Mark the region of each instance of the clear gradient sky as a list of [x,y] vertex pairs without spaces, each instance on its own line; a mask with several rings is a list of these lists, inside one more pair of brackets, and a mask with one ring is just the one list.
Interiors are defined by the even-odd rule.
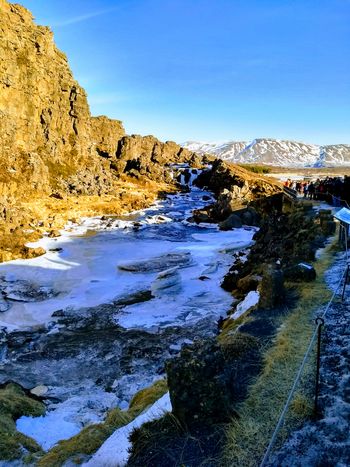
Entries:
[[122,120],[128,133],[153,134],[163,140],[187,141],[249,140],[259,137],[299,140],[319,144],[350,143],[350,0],[16,0],[32,11],[38,24],[49,25],[54,32],[56,44],[67,54],[75,76],[88,93],[91,110],[94,115],[104,114]]

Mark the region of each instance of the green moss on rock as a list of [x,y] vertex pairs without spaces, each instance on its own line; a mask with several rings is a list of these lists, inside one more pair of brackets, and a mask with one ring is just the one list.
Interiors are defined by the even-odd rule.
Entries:
[[166,393],[168,389],[166,380],[158,380],[151,386],[140,391],[135,394],[130,403],[129,407],[129,411],[136,412],[136,413],[142,411],[146,407],[151,405]]
[[227,361],[235,360],[239,358],[245,357],[250,351],[259,349],[259,342],[257,338],[245,333],[238,332],[230,335],[226,334],[225,339],[218,339],[220,346]]
[[15,421],[20,417],[24,415],[34,417],[43,415],[45,412],[45,406],[40,402],[26,395],[24,391],[17,384],[11,383],[0,389],[0,458],[2,460],[11,460],[20,458],[26,451],[33,453],[42,451],[40,446],[31,438],[17,431]]

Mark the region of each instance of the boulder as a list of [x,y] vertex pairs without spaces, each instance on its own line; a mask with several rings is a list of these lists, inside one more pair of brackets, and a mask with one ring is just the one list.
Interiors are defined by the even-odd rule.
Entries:
[[64,198],[62,194],[58,192],[55,192],[51,193],[50,197],[53,198],[61,200]]
[[336,224],[334,221],[325,219],[321,219],[321,223],[320,221],[322,231],[324,235],[329,236],[327,235],[332,235],[335,233],[336,229]]
[[211,219],[208,213],[205,209],[199,209],[193,211],[193,215],[191,219],[193,219],[194,222],[199,223],[207,223],[211,222]]
[[181,354],[177,357],[168,361],[166,365],[167,379],[174,416],[185,426],[189,427],[200,424],[208,425],[228,421],[231,415],[229,380],[225,373],[225,361],[223,352],[214,339],[203,341],[198,341],[193,345],[183,347]]
[[259,224],[260,217],[256,210],[252,207],[248,207],[242,214],[241,216],[243,224],[251,226],[258,226]]
[[318,216],[320,220],[320,224],[322,232],[326,236],[335,234],[336,229],[336,224],[333,219],[333,217],[332,210],[328,209],[320,209],[318,213]]
[[241,219],[238,215],[234,214],[231,214],[227,219],[222,222],[219,223],[219,226],[220,230],[226,230],[224,231],[231,230],[234,228],[241,228],[243,224]]
[[253,216],[249,211],[245,211],[241,216],[243,224],[248,225],[253,225],[254,221]]
[[279,306],[283,304],[285,297],[284,279],[283,272],[279,269],[277,269],[270,265],[265,270],[263,274],[262,280],[259,287],[260,298],[259,299],[259,307],[266,309],[272,309]]
[[60,236],[61,235],[59,231],[57,230],[51,230],[48,235],[51,238],[55,238]]
[[320,209],[318,213],[320,218],[328,218],[332,216],[332,210],[330,209]]
[[181,267],[185,267],[190,265],[192,261],[191,254],[192,253],[187,252],[183,253],[169,253],[158,257],[154,257],[146,260],[142,260],[133,262],[127,262],[117,265],[120,270],[132,272],[136,273],[153,272],[161,272],[176,266]]
[[225,188],[219,195],[215,207],[215,213],[218,219],[225,219],[231,214],[240,209],[244,209],[244,202],[248,202],[247,201],[244,195],[242,197],[240,189],[238,186],[233,186],[231,191]]
[[253,274],[250,274],[238,280],[237,285],[237,289],[238,287],[239,291],[245,294],[251,291],[252,291],[256,290],[258,285],[260,282],[262,278],[261,276]]
[[30,393],[35,396],[39,397],[43,397],[48,391],[49,390],[47,386],[43,385],[38,385],[30,390]]
[[285,279],[295,282],[310,282],[316,279],[316,273],[315,269],[312,265],[305,263],[299,263],[284,269],[284,275]]
[[23,257],[27,259],[36,258],[34,257],[40,256],[46,253],[46,250],[42,247],[31,248],[25,246],[23,252]]

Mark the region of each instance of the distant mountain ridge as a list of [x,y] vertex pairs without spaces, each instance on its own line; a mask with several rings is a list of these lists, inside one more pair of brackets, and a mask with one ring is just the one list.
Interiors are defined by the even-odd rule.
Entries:
[[241,141],[231,141],[219,143],[208,143],[204,142],[188,141],[184,143],[184,147],[199,154],[210,153],[228,162],[241,163],[249,163],[287,167],[329,167],[350,166],[350,145],[344,144],[322,146],[286,140],[268,139],[261,138],[256,139],[251,142]]

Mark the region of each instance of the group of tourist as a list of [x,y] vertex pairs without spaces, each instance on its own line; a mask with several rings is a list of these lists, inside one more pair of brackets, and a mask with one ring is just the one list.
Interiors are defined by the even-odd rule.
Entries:
[[323,179],[318,178],[314,181],[305,179],[297,181],[289,179],[285,181],[284,186],[294,190],[301,196],[305,198],[329,202],[333,204],[338,204],[342,200],[350,202],[350,177],[345,176],[344,178],[340,177],[327,177]]

